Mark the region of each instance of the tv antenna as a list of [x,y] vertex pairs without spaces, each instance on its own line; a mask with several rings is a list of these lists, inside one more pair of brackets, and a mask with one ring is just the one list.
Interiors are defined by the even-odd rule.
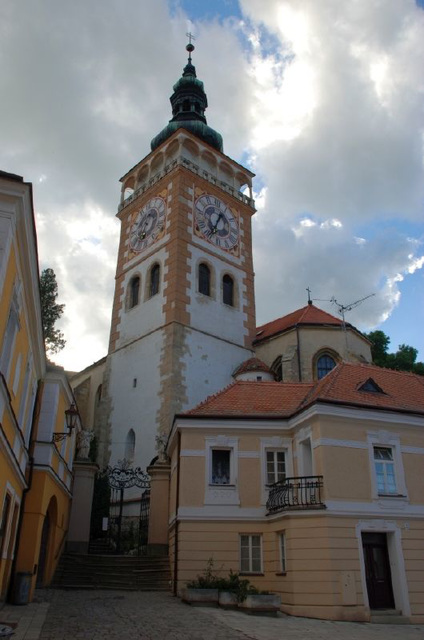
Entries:
[[345,313],[352,310],[358,306],[364,301],[369,298],[375,296],[375,293],[372,293],[354,302],[344,305],[340,303],[336,300],[334,296],[331,298],[330,302],[334,304],[338,307],[338,312],[342,317],[343,328],[346,329],[345,322]]

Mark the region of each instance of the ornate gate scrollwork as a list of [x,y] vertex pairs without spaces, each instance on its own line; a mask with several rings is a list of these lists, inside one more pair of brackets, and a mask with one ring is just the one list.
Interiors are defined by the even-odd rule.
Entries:
[[[126,459],[118,461],[117,465],[108,467],[98,475],[99,486],[107,481],[108,493],[108,506],[103,508],[103,519],[107,518],[107,530],[104,534],[103,542],[107,542],[108,551],[115,554],[135,554],[140,555],[145,550],[147,542],[148,524],[150,497],[150,476],[140,467],[133,468]],[[140,493],[131,496],[129,500],[124,499],[126,490],[140,488]],[[99,544],[99,525],[92,529],[92,536]],[[92,548],[96,548],[95,540],[92,540]]]

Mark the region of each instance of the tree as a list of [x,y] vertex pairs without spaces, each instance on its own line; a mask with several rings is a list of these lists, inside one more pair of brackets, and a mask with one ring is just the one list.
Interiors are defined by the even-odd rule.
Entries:
[[386,366],[387,361],[388,349],[390,343],[390,339],[384,332],[380,330],[376,330],[364,335],[370,340],[371,344],[371,352],[374,365],[375,364],[378,366]]
[[63,333],[54,326],[57,320],[62,316],[65,305],[56,303],[58,295],[58,287],[55,272],[50,267],[42,271],[40,279],[40,291],[41,303],[42,323],[46,350],[51,353],[56,353],[63,349],[66,343]]
[[394,353],[388,353],[388,347],[391,339],[381,330],[377,330],[364,335],[371,341],[371,352],[374,364],[379,366],[402,371],[406,371],[424,375],[424,363],[416,361],[418,350],[411,346],[404,344],[399,345],[398,350]]

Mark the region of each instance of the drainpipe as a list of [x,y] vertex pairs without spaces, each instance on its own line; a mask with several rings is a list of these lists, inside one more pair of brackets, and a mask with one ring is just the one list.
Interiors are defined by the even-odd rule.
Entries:
[[299,382],[302,382],[301,360],[300,353],[300,343],[299,328],[297,324],[296,326],[297,346],[297,356],[298,362],[299,378]]
[[180,478],[180,462],[181,440],[181,432],[178,431],[177,461],[177,478],[176,495],[175,522],[174,545],[174,577],[173,592],[174,596],[177,596],[178,574],[178,535],[179,523],[178,518],[179,500]]

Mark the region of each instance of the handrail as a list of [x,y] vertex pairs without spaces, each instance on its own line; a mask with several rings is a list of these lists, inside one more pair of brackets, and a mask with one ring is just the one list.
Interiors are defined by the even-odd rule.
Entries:
[[321,490],[323,487],[323,476],[300,476],[285,479],[269,486],[269,496],[266,505],[268,514],[275,513],[284,510],[307,509],[325,509],[326,507],[321,497]]

